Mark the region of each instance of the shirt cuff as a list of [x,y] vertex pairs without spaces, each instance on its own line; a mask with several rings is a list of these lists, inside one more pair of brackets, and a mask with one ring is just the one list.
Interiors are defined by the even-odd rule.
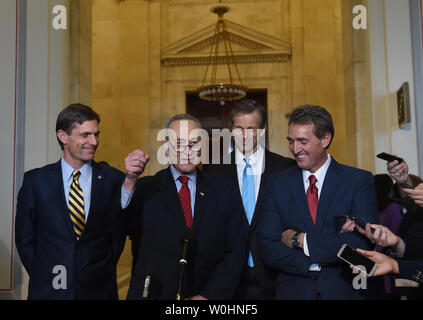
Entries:
[[130,202],[132,198],[133,192],[134,191],[129,192],[125,189],[124,184],[122,184],[121,191],[121,205],[122,209],[126,209]]
[[400,237],[400,241],[402,249],[400,252],[396,252],[394,251],[390,248],[388,249],[389,253],[392,257],[398,259],[396,258],[401,258],[403,257],[405,252],[406,246],[405,242]]
[[[305,233],[303,243],[303,250],[304,254],[308,257],[310,256],[307,241],[307,233]],[[309,268],[309,271],[317,271],[317,272],[321,271],[321,268],[319,264],[315,263],[316,264],[311,264]]]
[[307,233],[304,234],[303,245],[303,250],[304,254],[308,257],[310,256],[307,242]]

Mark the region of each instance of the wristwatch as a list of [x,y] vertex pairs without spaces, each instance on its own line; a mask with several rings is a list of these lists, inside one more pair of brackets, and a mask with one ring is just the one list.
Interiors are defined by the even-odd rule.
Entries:
[[299,231],[297,231],[291,239],[290,241],[293,248],[300,248],[300,237],[298,236],[302,233]]

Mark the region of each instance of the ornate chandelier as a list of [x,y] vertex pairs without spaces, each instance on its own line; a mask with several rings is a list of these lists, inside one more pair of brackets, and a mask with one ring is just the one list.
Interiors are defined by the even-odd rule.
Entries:
[[[221,0],[219,0],[219,4],[211,9],[212,12],[218,15],[218,17],[208,61],[203,81],[201,85],[197,90],[200,98],[209,101],[219,101],[222,106],[224,105],[226,101],[232,101],[241,99],[246,96],[247,88],[243,86],[237,65],[236,63],[223,16],[230,10],[230,7],[221,4]],[[226,64],[229,77],[229,83],[216,82],[217,69],[219,64]],[[225,56],[219,56],[219,45],[222,40],[225,52]],[[239,84],[235,84],[233,80],[233,73],[235,73]]]

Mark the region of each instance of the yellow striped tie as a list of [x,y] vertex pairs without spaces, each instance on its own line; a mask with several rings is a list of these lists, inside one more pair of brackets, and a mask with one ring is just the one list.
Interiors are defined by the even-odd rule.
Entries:
[[78,241],[84,229],[85,225],[85,216],[84,203],[83,192],[78,180],[81,174],[80,170],[76,170],[72,173],[73,181],[70,188],[69,195],[69,202],[68,206],[70,211],[70,217],[72,221],[74,230],[77,236]]

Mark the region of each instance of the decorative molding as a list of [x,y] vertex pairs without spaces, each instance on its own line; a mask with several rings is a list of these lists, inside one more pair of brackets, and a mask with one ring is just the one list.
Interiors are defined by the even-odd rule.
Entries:
[[[254,63],[283,62],[289,60],[292,52],[291,45],[287,42],[235,23],[225,19],[227,30],[227,34],[229,41],[238,47],[234,49],[234,58],[236,63]],[[196,65],[206,65],[209,60],[210,49],[212,45],[214,35],[215,23],[180,40],[166,46],[161,49],[161,61],[165,66]],[[218,64],[226,63],[227,59],[224,55],[218,58]]]

